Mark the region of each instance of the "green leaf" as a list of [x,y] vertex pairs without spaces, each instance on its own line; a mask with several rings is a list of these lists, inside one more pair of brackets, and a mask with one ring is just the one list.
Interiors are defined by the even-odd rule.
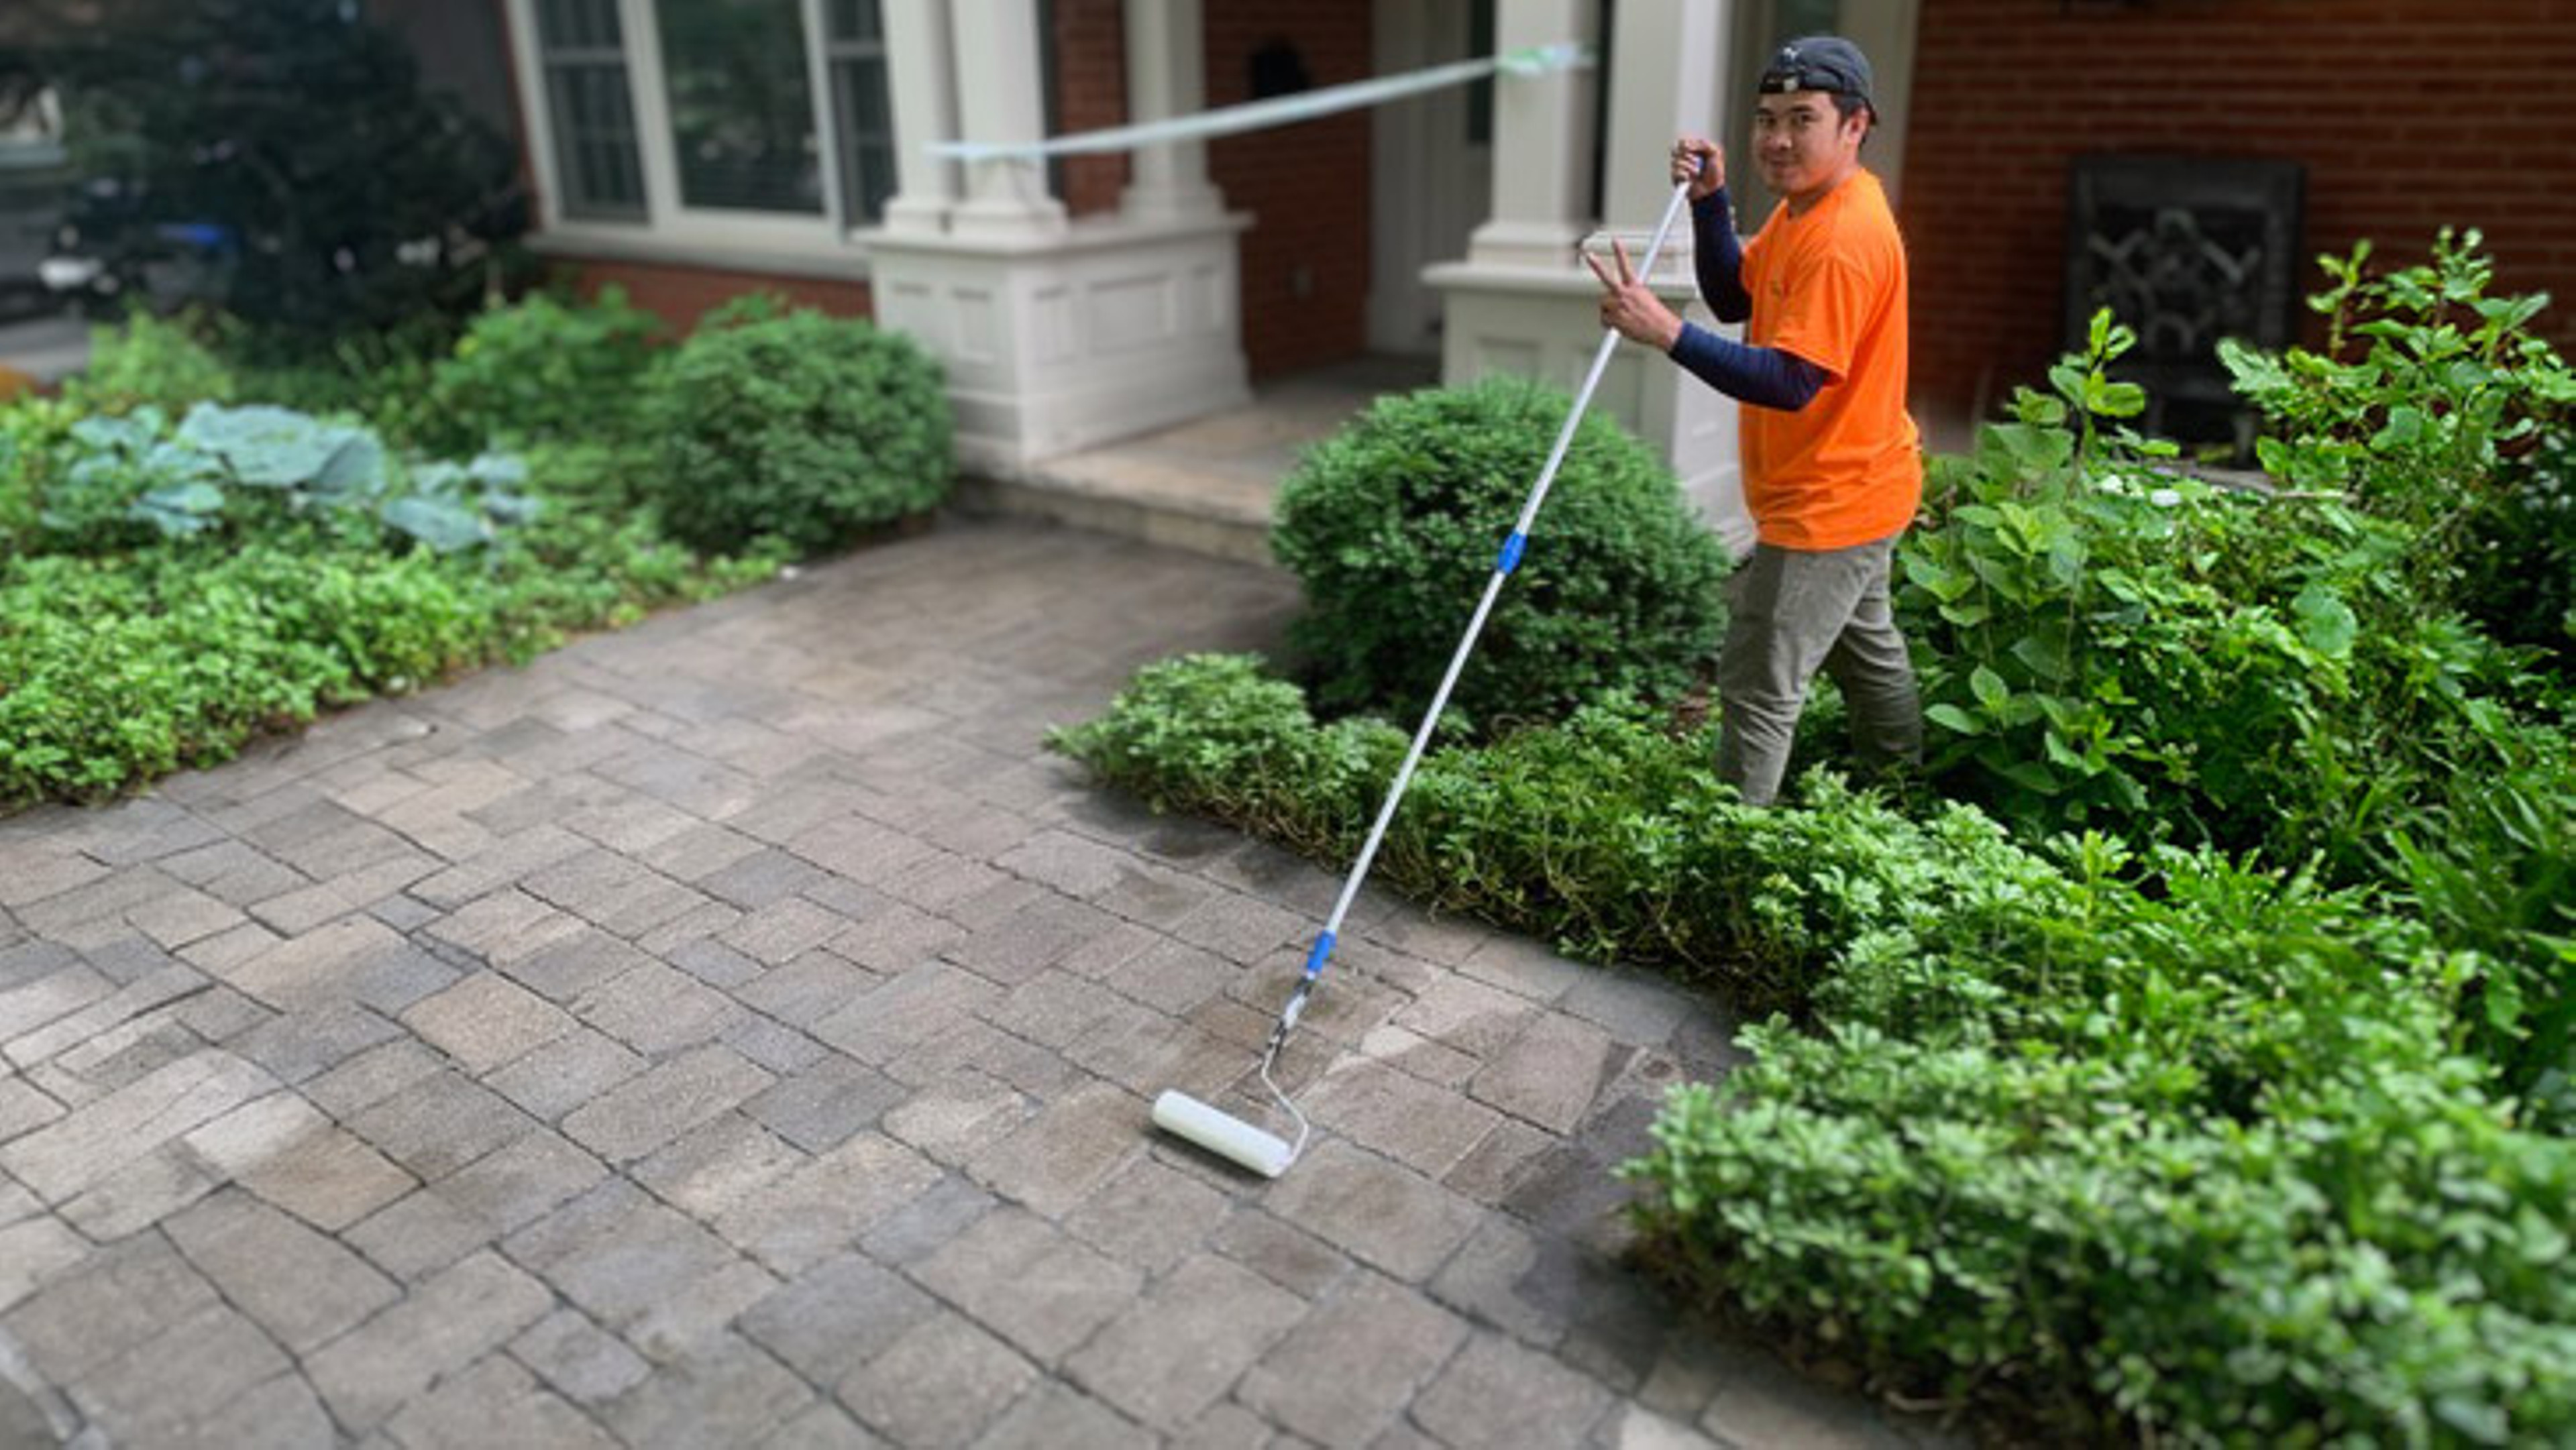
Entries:
[[1985,728],[1981,722],[1956,705],[1944,702],[1925,707],[1924,716],[1928,721],[1959,734],[1971,736],[1981,734]]
[[2073,670],[2064,634],[2061,629],[2036,629],[2015,642],[2009,651],[2012,657],[2039,678],[2053,682],[2063,682],[2069,679]]
[[492,536],[489,526],[476,513],[444,500],[419,497],[406,497],[387,502],[380,517],[389,526],[440,552],[455,552],[488,542]]
[[384,482],[384,449],[371,433],[348,430],[342,433],[340,442],[313,476],[309,485],[314,492],[326,495],[370,495],[381,490]]
[[2370,446],[2375,452],[2412,445],[2421,440],[2424,430],[2425,416],[2419,408],[2403,403],[2391,408],[2387,422],[2372,439]]
[[208,483],[192,482],[154,490],[146,494],[131,507],[130,516],[152,525],[166,537],[182,537],[195,534],[214,526],[224,503],[223,491]]
[[2063,787],[2056,775],[2040,762],[2029,760],[2017,760],[2004,767],[2000,773],[2017,785],[2042,795],[2057,795]]
[[2293,599],[2292,610],[2298,621],[2299,638],[2312,650],[2329,658],[2344,659],[2349,657],[2358,632],[2358,620],[2353,610],[2330,588],[2322,584],[2311,584]]
[[2001,716],[2011,695],[2011,689],[2000,676],[1984,664],[1978,664],[1971,672],[1969,680],[1971,692],[1980,704],[1991,715]]

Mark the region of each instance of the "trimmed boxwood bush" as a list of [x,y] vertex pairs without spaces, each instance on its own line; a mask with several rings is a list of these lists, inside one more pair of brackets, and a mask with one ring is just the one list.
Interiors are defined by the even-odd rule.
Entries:
[[657,496],[666,528],[700,549],[730,551],[769,539],[810,555],[848,543],[859,530],[930,509],[943,500],[952,480],[952,422],[938,365],[908,339],[861,322],[755,306],[709,319],[658,372],[644,422],[661,449]]
[[[1311,663],[1315,697],[1327,709],[1417,715],[1432,695],[1566,414],[1567,396],[1527,380],[1497,376],[1468,387],[1385,397],[1342,432],[1310,451],[1281,487],[1272,551],[1304,583],[1307,611],[1292,626],[1291,641]],[[1489,732],[1510,721],[1549,720],[1616,689],[1654,700],[1679,694],[1723,628],[1724,546],[1692,515],[1669,473],[1642,444],[1596,413],[1579,427],[1517,570],[1504,589],[1451,700],[1472,725]]]

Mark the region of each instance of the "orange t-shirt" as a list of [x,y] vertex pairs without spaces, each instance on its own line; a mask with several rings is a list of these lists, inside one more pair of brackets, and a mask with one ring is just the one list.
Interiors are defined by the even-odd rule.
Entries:
[[1803,215],[1791,216],[1783,202],[1745,246],[1741,274],[1753,305],[1744,340],[1791,353],[1828,373],[1828,383],[1797,413],[1747,405],[1739,412],[1745,498],[1762,542],[1793,550],[1831,550],[1873,542],[1904,529],[1918,508],[1923,480],[1917,427],[1907,412],[1908,278],[1902,241],[1878,178],[1862,169],[1837,186]]

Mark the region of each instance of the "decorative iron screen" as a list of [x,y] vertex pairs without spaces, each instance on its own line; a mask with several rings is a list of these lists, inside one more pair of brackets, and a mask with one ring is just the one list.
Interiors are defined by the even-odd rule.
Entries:
[[2082,348],[2091,315],[2104,305],[2139,335],[2138,345],[2114,370],[2149,390],[2148,431],[2188,441],[2228,441],[2249,449],[2253,419],[2234,399],[2216,344],[2227,336],[2278,350],[2296,337],[2296,274],[2302,247],[2304,172],[2294,162],[2200,157],[2086,155],[2075,158],[2071,175],[2062,342],[2067,349]]

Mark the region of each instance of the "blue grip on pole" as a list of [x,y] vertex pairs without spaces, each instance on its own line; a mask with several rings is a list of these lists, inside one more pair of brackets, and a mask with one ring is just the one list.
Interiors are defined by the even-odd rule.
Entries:
[[1310,981],[1319,976],[1336,940],[1336,934],[1329,929],[1321,933],[1312,947],[1304,969],[1304,976]]
[[1528,537],[1522,532],[1516,530],[1507,537],[1498,556],[1497,570],[1506,575],[1510,574],[1520,562]]

